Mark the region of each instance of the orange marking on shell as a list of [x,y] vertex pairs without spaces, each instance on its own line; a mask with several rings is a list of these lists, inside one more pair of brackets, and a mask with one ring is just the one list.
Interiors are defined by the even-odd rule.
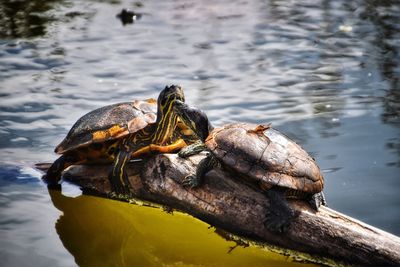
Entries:
[[105,131],[98,131],[93,133],[93,141],[97,141],[106,139],[109,135],[108,131],[107,130]]
[[116,125],[112,127],[108,130],[110,136],[114,137],[121,133],[122,132],[126,131],[124,130],[126,129],[118,125]]
[[157,103],[157,100],[153,98],[148,98],[150,99],[146,99],[145,102],[152,104]]
[[105,140],[111,137],[118,137],[121,133],[125,132],[126,129],[119,126],[120,125],[116,125],[107,130],[99,131],[93,133],[93,141],[100,141]]

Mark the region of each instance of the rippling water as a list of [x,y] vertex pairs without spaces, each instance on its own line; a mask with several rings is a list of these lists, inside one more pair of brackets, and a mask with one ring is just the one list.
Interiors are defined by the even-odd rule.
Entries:
[[[166,84],[179,84],[184,87],[187,101],[205,110],[215,126],[235,121],[262,123],[270,122],[300,143],[316,158],[326,177],[326,194],[330,207],[395,234],[400,234],[400,128],[400,52],[400,4],[396,1],[145,1],[65,1],[12,0],[0,2],[0,175],[1,226],[0,257],[6,259],[6,266],[27,265],[35,258],[36,265],[67,266],[75,262],[84,265],[56,232],[55,223],[60,216],[37,172],[31,167],[34,163],[55,160],[53,148],[61,141],[72,124],[84,113],[107,104],[139,98],[155,97]],[[143,15],[133,23],[124,25],[114,16],[123,8],[131,8]],[[217,264],[210,259],[189,264]],[[76,192],[73,186],[65,192]]]

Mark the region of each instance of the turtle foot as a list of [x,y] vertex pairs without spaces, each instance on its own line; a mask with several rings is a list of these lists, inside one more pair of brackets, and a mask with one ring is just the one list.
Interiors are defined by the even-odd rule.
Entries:
[[178,152],[178,156],[182,158],[187,158],[193,155],[199,154],[201,152],[207,149],[207,147],[201,142],[197,142],[195,143],[190,145],[183,148]]
[[324,195],[322,191],[311,196],[311,198],[309,200],[310,205],[311,205],[314,210],[318,211],[320,206],[323,205],[323,206],[327,206],[326,200]]
[[299,213],[292,210],[288,210],[287,212],[282,212],[276,213],[275,211],[271,210],[267,212],[266,217],[264,222],[264,226],[269,230],[275,233],[283,233],[287,232],[288,229],[292,220],[293,219],[299,215]]
[[125,184],[123,184],[118,180],[114,179],[110,179],[111,185],[111,189],[114,195],[119,198],[126,196],[131,194],[131,191],[129,186]]
[[108,197],[113,199],[117,199],[122,200],[120,199],[127,200],[132,199],[134,197],[132,193],[129,191],[130,192],[125,191],[123,192],[111,191],[108,195]]
[[132,195],[131,189],[130,186],[124,183],[124,184],[118,179],[112,179],[116,177],[109,177],[110,182],[111,190],[110,194],[109,194],[111,198],[122,199],[127,199],[131,197]]
[[[124,196],[127,196],[131,194],[131,189],[129,185],[129,181],[127,176],[125,172],[121,173],[123,174],[118,173],[115,175],[110,174],[109,178],[111,189],[115,197],[120,198],[124,198]],[[117,178],[119,177],[123,177],[121,179]]]
[[285,189],[279,188],[278,186],[267,191],[267,194],[269,198],[270,205],[266,215],[266,218],[264,222],[265,227],[271,231],[277,233],[283,233],[287,231],[289,227],[292,220],[299,215],[299,212],[291,208],[287,202],[284,196]]
[[178,152],[178,156],[182,158],[187,158],[191,156],[192,154],[191,152],[183,149]]
[[184,187],[193,188],[198,187],[200,184],[200,179],[198,179],[198,177],[194,175],[187,175],[181,182],[181,183]]
[[130,195],[131,193],[131,188],[130,183],[126,169],[126,162],[128,162],[130,158],[131,153],[132,152],[123,150],[118,153],[118,155],[114,161],[112,169],[110,171],[108,176],[110,184],[111,189],[118,197],[122,196]]

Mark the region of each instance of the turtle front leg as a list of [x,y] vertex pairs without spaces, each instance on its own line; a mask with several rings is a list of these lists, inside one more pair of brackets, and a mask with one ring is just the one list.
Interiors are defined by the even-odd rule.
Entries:
[[185,177],[182,181],[182,185],[186,187],[193,188],[194,188],[200,185],[206,173],[212,169],[217,165],[217,160],[213,154],[212,153],[208,153],[206,157],[200,161],[196,169],[196,170],[195,174],[191,174]]
[[193,155],[198,154],[203,151],[208,149],[207,148],[206,146],[202,141],[201,143],[200,141],[190,145],[183,148],[178,152],[178,156],[183,158],[187,158]]
[[130,193],[130,184],[127,173],[126,169],[126,165],[127,163],[130,159],[131,155],[131,151],[121,150],[120,150],[117,155],[113,163],[112,168],[109,174],[109,179],[112,191],[116,193],[117,194],[129,195]]
[[270,204],[269,209],[266,215],[266,220],[265,218],[264,225],[271,231],[277,233],[281,233],[286,232],[292,220],[297,217],[299,213],[291,208],[288,203],[284,195],[284,189],[277,187],[273,187],[267,191],[267,195],[269,198]]

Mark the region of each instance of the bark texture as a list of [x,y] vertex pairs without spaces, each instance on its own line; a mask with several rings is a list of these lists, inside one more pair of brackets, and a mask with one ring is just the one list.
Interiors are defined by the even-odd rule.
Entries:
[[[365,266],[400,266],[400,238],[356,220],[326,207],[322,207],[318,213],[314,211],[301,201],[291,201],[290,205],[300,211],[300,215],[291,223],[288,231],[283,234],[275,234],[268,231],[263,224],[265,214],[269,207],[269,201],[266,195],[260,190],[238,177],[219,169],[214,170],[208,173],[202,185],[194,189],[188,189],[181,186],[180,181],[187,175],[194,172],[195,166],[205,155],[200,154],[187,159],[182,159],[173,154],[157,155],[143,163],[131,163],[129,167],[129,178],[132,185],[132,192],[135,197],[161,204],[186,212],[212,225],[235,234],[313,255],[332,259],[351,264]],[[110,187],[107,177],[109,166],[74,166],[64,173],[64,178],[94,193],[106,196],[110,191]]]

